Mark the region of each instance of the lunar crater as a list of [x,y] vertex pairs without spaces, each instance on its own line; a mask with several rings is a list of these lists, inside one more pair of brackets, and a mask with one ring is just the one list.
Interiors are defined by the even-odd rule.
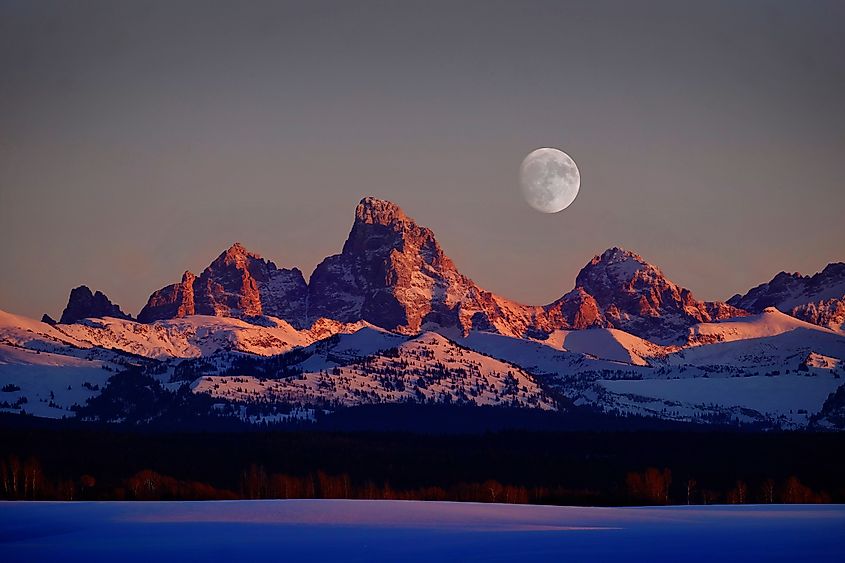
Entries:
[[556,213],[568,207],[577,197],[580,187],[580,173],[573,159],[562,151],[552,148],[541,148],[533,151],[525,157],[520,168],[519,181],[526,202],[533,208],[544,213]]

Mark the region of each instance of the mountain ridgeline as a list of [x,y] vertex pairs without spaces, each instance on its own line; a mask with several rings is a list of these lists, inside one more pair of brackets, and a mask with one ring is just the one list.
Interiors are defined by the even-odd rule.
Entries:
[[[613,247],[594,257],[578,273],[574,288],[547,305],[524,305],[487,291],[459,271],[428,228],[419,225],[392,202],[367,197],[358,204],[351,230],[340,252],[321,261],[307,283],[300,269],[282,268],[235,243],[200,273],[185,272],[179,282],[154,291],[135,321],[102,293],[83,286],[74,289],[59,323],[45,315],[42,322],[0,311],[0,412],[127,424],[217,424],[224,420],[250,424],[355,424],[353,410],[379,428],[396,424],[396,409],[454,408],[473,415],[493,407],[506,423],[514,411],[529,411],[538,424],[646,424],[694,424],[765,429],[845,430],[842,412],[845,372],[845,263],[832,264],[814,276],[780,273],[771,281],[725,302],[700,301],[634,252]],[[377,418],[390,411],[388,423]]]
[[[689,290],[669,281],[662,272],[635,253],[614,247],[593,258],[577,276],[575,288],[548,305],[523,305],[485,290],[461,273],[436,240],[431,230],[418,224],[393,203],[368,196],[357,205],[352,229],[340,253],[324,259],[315,269],[307,284],[299,268],[280,268],[237,243],[223,253],[198,275],[186,271],[179,282],[153,292],[137,319],[143,323],[202,314],[251,320],[265,315],[283,319],[296,328],[309,327],[316,319],[326,318],[345,323],[363,321],[388,330],[408,334],[453,327],[466,336],[472,329],[519,337],[547,335],[557,330],[599,327],[619,329],[656,342],[669,343],[684,337],[689,327],[702,322],[717,321],[758,311],[748,299],[733,298],[729,303],[698,301]],[[807,310],[800,318],[829,325],[844,304],[836,299],[834,303],[801,303]],[[118,316],[99,306],[82,311],[75,305],[73,319],[62,317],[62,322],[73,322],[85,317]]]

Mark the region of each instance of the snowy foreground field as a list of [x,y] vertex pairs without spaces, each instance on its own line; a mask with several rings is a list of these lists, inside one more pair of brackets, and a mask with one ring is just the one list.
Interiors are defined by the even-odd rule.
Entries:
[[845,550],[845,505],[664,507],[654,508],[592,508],[396,501],[289,500],[285,501],[49,503],[0,502],[0,558],[4,561],[157,561],[357,561],[685,561],[841,561]]

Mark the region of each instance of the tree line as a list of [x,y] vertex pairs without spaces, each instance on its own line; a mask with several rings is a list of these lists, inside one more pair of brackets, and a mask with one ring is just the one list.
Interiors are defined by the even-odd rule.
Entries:
[[[601,491],[568,489],[562,486],[528,486],[503,483],[493,479],[471,482],[461,482],[446,486],[428,485],[413,487],[396,487],[386,481],[354,480],[346,473],[334,474],[319,470],[300,475],[268,472],[264,466],[253,463],[240,472],[237,489],[220,488],[204,482],[184,480],[149,469],[143,469],[123,479],[99,481],[96,476],[85,473],[74,479],[51,479],[46,476],[39,460],[33,457],[22,460],[13,453],[0,460],[0,498],[10,500],[223,500],[246,499],[348,499],[444,501],[523,504],[562,504],[561,500],[600,498]],[[753,487],[741,479],[728,489],[701,487],[695,479],[689,478],[682,483],[681,495],[673,494],[671,470],[651,467],[641,472],[628,472],[624,482],[625,495],[617,503],[632,505],[712,504],[830,503],[832,497],[826,492],[813,490],[793,475],[779,482],[767,478]]]

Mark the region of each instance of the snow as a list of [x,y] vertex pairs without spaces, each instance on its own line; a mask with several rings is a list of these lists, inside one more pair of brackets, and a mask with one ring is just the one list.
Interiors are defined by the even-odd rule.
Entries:
[[284,379],[261,379],[249,376],[206,376],[194,383],[193,391],[240,402],[284,402],[298,404],[322,404],[350,406],[366,404],[433,401],[442,402],[467,402],[479,405],[517,405],[555,411],[554,401],[546,395],[533,377],[516,367],[491,357],[461,347],[439,334],[428,332],[398,345],[390,355],[376,354],[366,360],[334,368],[330,371],[314,371]]
[[264,560],[349,562],[414,561],[684,561],[689,563],[720,561],[840,561],[845,548],[845,507],[836,505],[698,506],[639,508],[593,508],[408,501],[285,500],[269,501],[45,503],[41,502],[0,502],[0,540],[5,561],[91,561],[95,562],[244,561]]
[[561,330],[553,332],[544,343],[557,348],[590,356],[595,358],[638,365],[649,365],[647,358],[664,356],[673,349],[658,345],[621,330],[613,329],[596,328],[584,330]]
[[89,360],[44,352],[37,352],[0,344],[0,387],[13,384],[21,390],[8,392],[0,392],[0,403],[13,404],[23,397],[27,400],[19,408],[0,407],[1,412],[24,412],[42,417],[51,418],[74,417],[75,413],[69,409],[74,405],[84,405],[87,399],[99,393],[96,389],[101,389],[118,366],[97,360]]
[[784,310],[791,310],[796,307],[809,303],[837,298],[841,299],[845,293],[845,278],[840,281],[826,284],[812,292],[804,289],[803,286],[799,286],[797,291],[794,291],[788,295],[781,298],[778,303],[778,307]]
[[400,345],[409,338],[371,326],[366,326],[350,334],[338,334],[331,340],[321,340],[312,344],[302,352],[312,352],[308,359],[297,366],[306,371],[317,371],[329,369],[335,366],[357,360]]
[[235,318],[198,315],[146,324],[114,318],[88,319],[72,325],[59,325],[62,331],[77,340],[108,348],[113,348],[152,358],[195,357],[226,350],[236,350],[263,355],[281,354],[299,346],[306,345],[314,340],[306,333],[298,331],[285,321],[268,317],[271,326],[259,326]]
[[713,405],[721,407],[743,407],[776,417],[783,416],[806,424],[808,415],[817,413],[828,396],[842,384],[842,380],[827,376],[780,375],[775,377],[757,376],[746,377],[625,380],[599,381],[599,385],[616,394],[628,394],[691,405]]
[[371,327],[366,323],[340,323],[323,319],[316,320],[311,329],[298,330],[282,319],[266,316],[260,326],[236,318],[198,315],[146,324],[124,319],[110,318],[85,319],[75,324],[60,324],[55,327],[23,317],[0,311],[0,343],[7,343],[44,351],[79,354],[68,350],[69,347],[89,349],[95,347],[158,359],[199,357],[232,350],[265,356],[278,355],[339,333],[348,333]]
[[[128,353],[169,361],[156,375],[168,387],[175,366],[179,359],[202,356],[220,369],[192,382],[195,391],[260,407],[258,417],[291,418],[288,407],[276,408],[278,403],[290,403],[306,409],[406,401],[455,401],[485,405],[515,404],[542,409],[555,408],[551,396],[559,392],[579,405],[593,405],[603,410],[681,420],[742,420],[792,428],[804,427],[845,372],[845,335],[804,322],[771,308],[758,315],[693,326],[687,347],[661,346],[617,329],[557,330],[541,341],[472,330],[465,336],[458,327],[412,336],[397,334],[363,322],[347,323],[318,318],[309,329],[298,330],[282,320],[266,316],[259,325],[228,317],[196,316],[144,324],[115,318],[87,319],[75,324],[53,326],[0,311],[0,383],[18,385],[22,390],[0,395],[4,410],[54,417],[73,416],[69,408],[96,394],[96,389],[81,389],[83,383],[102,388],[109,374],[139,360]],[[213,374],[228,373],[234,357],[249,354],[272,356],[300,348],[302,376],[275,379]],[[505,384],[508,371],[517,379],[516,392]],[[292,418],[308,418],[312,415],[295,414]]]
[[811,352],[834,358],[845,358],[845,337],[831,331],[817,327],[810,329],[800,327],[774,336],[729,341],[685,349],[667,357],[666,362],[671,365],[690,365],[699,366],[718,365],[727,366],[763,374],[771,370],[797,369],[800,363],[806,359]]
[[834,333],[829,329],[805,322],[784,313],[770,306],[762,313],[745,317],[739,317],[716,322],[704,323],[697,324],[691,328],[689,338],[690,344],[707,344],[715,342],[725,342],[738,340],[759,338],[778,335],[798,329],[828,333]]
[[0,343],[11,344],[44,351],[56,351],[60,349],[66,349],[68,345],[76,347],[88,347],[91,345],[77,341],[50,325],[39,321],[0,310]]

